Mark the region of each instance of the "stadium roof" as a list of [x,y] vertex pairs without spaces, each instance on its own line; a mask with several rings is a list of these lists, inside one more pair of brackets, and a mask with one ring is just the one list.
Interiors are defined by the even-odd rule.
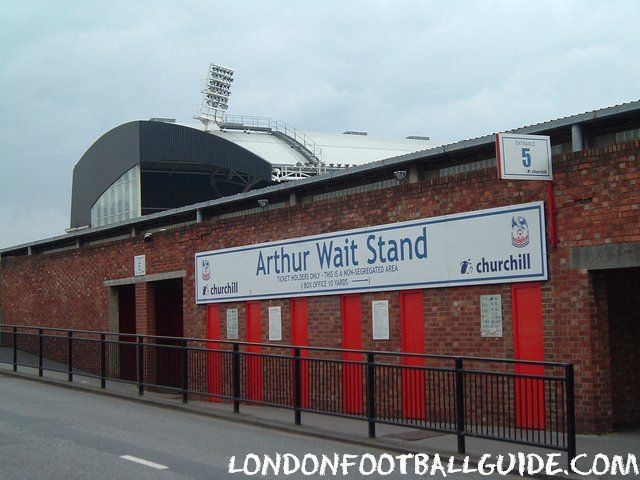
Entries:
[[[151,226],[155,224],[169,224],[173,221],[194,214],[199,210],[214,209],[224,206],[228,208],[235,204],[298,191],[315,187],[320,188],[324,185],[349,181],[349,179],[372,175],[380,171],[393,171],[417,160],[430,163],[475,150],[493,148],[496,134],[491,134],[425,150],[393,157],[343,170],[307,178],[294,182],[280,184],[264,188],[153,214],[106,226],[86,229],[63,235],[1,249],[0,255],[19,254],[33,247],[52,247],[69,244],[85,236],[102,235],[109,231],[138,226]],[[580,124],[587,127],[592,125],[624,122],[629,119],[640,117],[640,100],[575,115],[510,130],[511,132],[527,134],[551,134],[569,129],[574,125]]]
[[[420,151],[442,145],[443,143],[424,139],[394,138],[371,136],[364,134],[302,132],[308,139],[314,142],[321,152],[320,160],[325,164],[360,165],[408,153]],[[246,149],[274,165],[295,165],[307,163],[307,159],[298,151],[280,137],[275,135],[271,131],[247,129],[243,130],[227,130],[223,129],[209,131],[212,135],[220,137]],[[202,130],[201,126],[183,125],[192,128]]]

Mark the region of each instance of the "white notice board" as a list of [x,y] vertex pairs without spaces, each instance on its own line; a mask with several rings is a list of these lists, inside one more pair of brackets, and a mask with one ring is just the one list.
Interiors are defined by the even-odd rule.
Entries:
[[236,308],[226,310],[227,332],[227,339],[233,340],[238,339],[238,309]]
[[138,255],[134,256],[134,276],[142,276],[146,275],[146,255]]
[[282,341],[281,313],[281,309],[280,305],[275,307],[269,307],[269,341]]
[[380,300],[378,301],[372,301],[372,316],[373,340],[389,340],[389,311],[388,300]]
[[480,295],[481,317],[481,337],[502,337],[502,306],[501,295]]

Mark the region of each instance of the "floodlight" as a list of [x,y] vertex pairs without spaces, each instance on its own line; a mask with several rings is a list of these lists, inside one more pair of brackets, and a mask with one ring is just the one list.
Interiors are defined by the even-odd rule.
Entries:
[[203,97],[200,112],[196,118],[200,119],[205,125],[206,130],[212,123],[219,126],[223,122],[224,113],[228,108],[229,98],[231,94],[230,90],[234,72],[232,69],[211,63],[209,66],[208,74],[202,91]]
[[406,179],[407,177],[407,172],[408,171],[404,170],[393,171],[394,176],[398,181],[402,181]]

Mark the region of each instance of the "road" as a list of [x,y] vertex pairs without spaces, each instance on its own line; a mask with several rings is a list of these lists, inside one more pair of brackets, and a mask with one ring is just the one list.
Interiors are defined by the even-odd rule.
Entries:
[[[238,468],[249,453],[274,456],[278,453],[292,453],[300,458],[309,453],[319,456],[345,453],[359,455],[369,453],[378,456],[383,453],[311,437],[280,432],[109,397],[0,375],[0,477],[4,480],[55,479],[186,479],[259,478],[310,478],[301,474],[250,477],[241,473],[229,474],[228,469],[230,458],[235,455]],[[446,478],[487,478],[476,474],[450,474]],[[383,478],[409,478],[413,475],[400,475],[398,463],[395,472]],[[361,478],[356,467],[348,477]],[[409,462],[409,472],[413,471],[413,464]]]

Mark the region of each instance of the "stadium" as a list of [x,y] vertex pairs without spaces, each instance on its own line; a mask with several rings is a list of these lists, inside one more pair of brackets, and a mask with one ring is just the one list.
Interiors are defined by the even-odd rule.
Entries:
[[[289,346],[565,363],[575,365],[575,418],[578,431],[600,433],[640,421],[640,363],[635,349],[640,338],[640,187],[640,102],[631,102],[511,130],[512,134],[549,136],[553,165],[553,181],[505,180],[497,175],[495,134],[442,145],[423,138],[381,139],[358,133],[330,134],[294,133],[273,121],[227,117],[203,128],[183,126],[166,119],[125,123],[104,134],[81,158],[73,171],[73,198],[69,233],[0,250],[1,322],[6,325],[26,325],[107,332],[114,335],[151,335],[254,343],[251,355],[272,353]],[[513,424],[543,431],[552,422],[552,390],[546,386],[531,411],[513,414]],[[253,402],[278,403],[265,364],[246,364],[253,374],[242,395]],[[334,413],[364,416],[366,398],[344,382],[331,396],[342,400]],[[212,375],[227,364],[215,362],[199,367],[210,372],[197,380],[203,392],[227,398],[228,380]],[[131,379],[136,377],[136,354],[122,350],[109,374]],[[297,405],[313,410],[329,391],[315,388],[310,378]],[[401,401],[396,407],[403,418],[439,418],[441,407],[429,413]],[[536,377],[549,368],[516,366],[516,373]],[[154,359],[168,371],[180,362],[169,356]],[[180,382],[171,376],[155,383],[177,388]],[[408,392],[404,374],[401,387],[385,387],[388,391]],[[429,268],[415,271],[411,262],[428,262]],[[485,305],[496,307],[493,316],[485,316]],[[429,406],[430,393],[416,394]],[[326,262],[320,270],[312,269],[315,260]],[[427,364],[437,370],[441,365],[434,359]],[[418,369],[426,364],[406,361]]]

